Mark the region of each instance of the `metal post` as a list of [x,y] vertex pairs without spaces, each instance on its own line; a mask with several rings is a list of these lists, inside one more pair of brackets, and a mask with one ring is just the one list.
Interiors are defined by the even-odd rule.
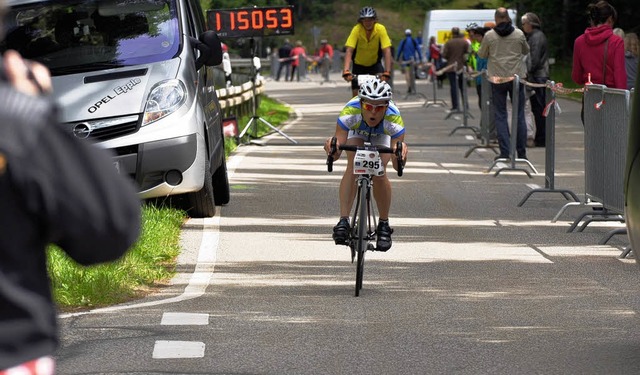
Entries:
[[[453,135],[456,131],[462,129],[466,129],[470,130],[474,133],[476,137],[480,137],[480,128],[473,126],[468,126],[468,117],[474,118],[469,111],[468,96],[466,77],[464,71],[460,76],[462,79],[462,93],[461,104],[463,107],[462,114],[463,112],[463,124],[455,128],[450,132],[449,136]],[[456,76],[456,85],[458,85],[458,76]]]
[[418,93],[416,87],[416,76],[415,78],[416,70],[416,65],[414,60],[411,60],[411,62],[409,68],[409,76],[410,74],[408,92],[404,97],[403,99],[407,99],[408,97],[413,95],[421,97],[424,99],[426,99],[425,95],[421,93]]
[[[510,134],[510,142],[509,159],[510,165],[498,169],[494,175],[497,176],[504,170],[522,171],[532,178],[530,172],[524,168],[516,167],[516,163],[523,163],[528,165],[536,175],[537,171],[533,165],[526,159],[516,158],[516,149],[517,141],[519,108],[520,92],[520,77],[516,74],[514,77],[511,99],[512,105],[512,116]],[[489,171],[500,162],[508,161],[505,159],[496,159],[488,170]]]
[[546,128],[545,139],[545,188],[533,189],[527,193],[519,203],[519,207],[525,203],[532,194],[539,192],[556,192],[562,194],[568,200],[571,198],[575,202],[580,202],[580,200],[574,192],[568,189],[555,189],[555,115],[556,95],[555,91],[549,88],[555,86],[555,82],[548,80],[546,91],[546,109],[545,124]]
[[483,70],[481,74],[481,110],[480,133],[480,143],[472,146],[468,149],[464,156],[466,158],[475,150],[479,148],[490,148],[496,155],[498,153],[496,144],[491,144],[491,138],[492,134],[491,127],[493,120],[492,115],[493,111],[492,102],[492,91],[491,82],[488,81],[486,70]]
[[[423,103],[423,107],[427,108],[431,106],[437,106],[446,107],[446,101],[437,98],[437,87],[436,89],[438,78],[435,74],[431,74],[432,81],[433,87],[433,100],[427,100]],[[430,68],[433,69],[433,66]]]

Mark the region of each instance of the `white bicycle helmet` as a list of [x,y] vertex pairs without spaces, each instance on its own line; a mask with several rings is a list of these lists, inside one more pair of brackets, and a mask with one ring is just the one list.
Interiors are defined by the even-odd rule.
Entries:
[[359,21],[364,18],[372,18],[376,19],[377,18],[377,14],[374,8],[369,6],[365,6],[360,10],[358,19]]
[[368,80],[361,84],[359,90],[358,94],[359,98],[363,99],[367,99],[375,101],[378,100],[390,101],[392,98],[392,90],[389,84],[383,81],[376,77]]

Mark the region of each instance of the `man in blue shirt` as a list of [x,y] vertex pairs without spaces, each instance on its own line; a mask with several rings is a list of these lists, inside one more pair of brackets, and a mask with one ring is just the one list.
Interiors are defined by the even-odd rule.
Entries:
[[412,33],[410,29],[405,29],[405,37],[401,42],[399,46],[396,58],[401,64],[401,69],[403,70],[408,88],[408,92],[411,93],[414,88],[412,85],[412,79],[411,75],[413,71],[413,65],[417,63],[418,64],[422,62],[422,55],[419,43],[412,37]]

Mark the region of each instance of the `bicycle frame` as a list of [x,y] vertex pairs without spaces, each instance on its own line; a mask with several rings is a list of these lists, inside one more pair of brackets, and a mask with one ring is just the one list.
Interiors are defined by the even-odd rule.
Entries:
[[[358,188],[355,203],[355,207],[353,211],[350,224],[352,229],[350,234],[349,245],[351,249],[353,262],[358,249],[358,240],[362,237],[366,244],[364,251],[373,249],[373,245],[369,242],[376,238],[377,218],[375,207],[372,203],[372,197],[373,181],[371,175],[359,175],[356,181]],[[365,225],[360,225],[364,217],[366,217],[366,221]],[[363,234],[360,238],[360,228],[364,228]],[[362,206],[365,211],[359,211]]]
[[376,215],[371,200],[372,184],[373,186],[371,175],[365,174],[359,176],[357,180],[358,186],[356,201],[356,206],[353,212],[351,223],[352,230],[348,241],[352,257],[352,264],[357,255],[356,277],[355,296],[359,296],[360,291],[362,288],[365,255],[366,251],[375,249],[371,242],[376,236]]
[[[341,150],[357,152],[354,158],[354,173],[358,175],[357,180],[357,189],[355,206],[350,222],[351,230],[349,234],[348,243],[352,257],[352,262],[357,259],[356,275],[355,296],[359,296],[362,285],[364,266],[364,260],[366,251],[375,249],[371,241],[376,238],[377,222],[377,217],[372,200],[373,178],[372,172],[379,176],[385,173],[385,167],[380,161],[379,153],[393,153],[392,149],[384,147],[380,148],[365,143],[365,146],[339,145]],[[404,164],[402,157],[402,142],[397,142],[395,154],[398,159],[398,176],[402,176]],[[330,173],[333,169],[333,155],[337,149],[335,136],[331,143],[331,152],[327,158],[327,166]]]

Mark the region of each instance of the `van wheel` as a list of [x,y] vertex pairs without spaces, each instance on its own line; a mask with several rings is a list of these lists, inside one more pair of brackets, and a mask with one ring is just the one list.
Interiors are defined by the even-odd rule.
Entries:
[[214,200],[217,205],[224,205],[229,203],[230,199],[230,189],[227,172],[226,161],[223,156],[223,160],[221,164],[217,169],[213,175],[213,188]]
[[187,194],[186,206],[185,209],[191,218],[196,218],[211,217],[215,215],[215,206],[212,181],[212,176],[208,159],[208,157],[205,163],[205,169],[204,186],[200,191]]

